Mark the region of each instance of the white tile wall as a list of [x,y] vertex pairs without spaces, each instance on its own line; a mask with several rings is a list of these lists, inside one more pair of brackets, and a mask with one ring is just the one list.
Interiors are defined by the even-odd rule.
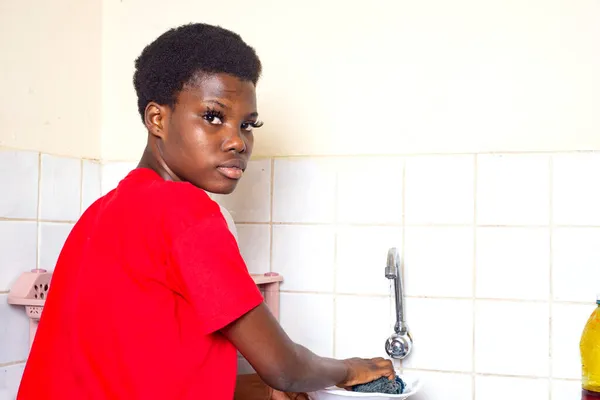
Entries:
[[405,264],[404,271],[406,283],[405,288],[407,295],[414,296],[461,297],[471,298],[473,294],[474,244],[473,227],[448,227],[438,226],[436,227],[406,227],[405,232]]
[[554,224],[561,225],[600,225],[600,185],[596,184],[600,167],[600,154],[596,153],[588,154],[572,154],[555,156],[553,160],[553,214]]
[[38,243],[37,222],[31,221],[0,221],[0,291],[8,291],[18,276],[20,272],[31,270],[37,266],[37,253]]
[[41,222],[40,227],[39,261],[40,268],[45,269],[50,271],[54,269],[60,253],[65,242],[74,225],[75,224],[63,223]]
[[270,271],[271,243],[271,227],[267,224],[236,224],[238,239],[238,243],[242,256],[246,262],[249,272],[258,274],[265,273]]
[[580,398],[582,393],[581,384],[579,380],[566,381],[567,380],[552,380],[552,400],[576,400]]
[[559,300],[570,301],[593,302],[595,294],[600,292],[600,227],[598,228],[556,228],[553,233],[552,243],[553,267],[553,283],[554,299]]
[[543,155],[479,155],[477,162],[477,224],[492,225],[549,225],[550,189],[550,157]]
[[336,299],[335,310],[336,314],[335,325],[335,356],[339,358],[362,357],[387,357],[384,348],[385,340],[392,331],[393,326],[390,316],[391,303],[388,297],[353,296],[339,295]]
[[24,151],[18,151],[0,150],[0,186],[2,194],[0,197],[0,217],[34,219],[37,217],[38,205],[39,153]]
[[264,159],[262,160],[250,161],[246,170],[243,178],[239,183],[235,191],[236,196],[218,195],[213,195],[213,199],[217,201],[228,210],[231,210],[232,216],[236,222],[270,222],[271,196],[271,159]]
[[482,298],[527,299],[538,300],[548,300],[550,281],[550,228],[477,228],[476,252],[477,256],[476,287],[476,296]]
[[469,300],[449,300],[422,298],[408,298],[406,304],[407,319],[415,341],[414,351],[409,359],[408,357],[403,365],[409,368],[418,369],[432,369],[436,370],[469,372],[473,370],[473,302]]
[[[402,220],[403,168],[403,160],[399,158],[367,158],[355,159],[350,158],[339,160],[337,166],[338,170],[337,195],[337,221],[343,223],[390,224],[401,224]],[[365,182],[361,185],[357,185],[356,182]]]
[[383,267],[385,263],[388,249],[392,247],[402,250],[402,228],[388,227],[372,227],[356,226],[339,228],[336,250],[337,257],[336,282],[336,292],[343,293],[378,294],[389,295],[389,280],[385,279]]
[[8,294],[0,294],[0,321],[2,321],[2,329],[0,329],[0,365],[18,360],[25,360],[29,351],[29,336],[26,334],[29,330],[29,321],[22,307],[10,305],[7,302]]
[[[600,272],[600,213],[596,208],[598,192],[592,182],[600,170],[600,154],[534,154],[437,156],[275,159],[273,165],[273,222],[267,223],[273,230],[271,269],[284,275],[282,306],[284,327],[297,340],[328,355],[332,345],[335,357],[386,356],[382,346],[392,330],[394,315],[389,283],[383,274],[388,247],[398,246],[404,261],[407,320],[414,337],[414,351],[403,363],[404,368],[423,377],[425,385],[415,400],[493,400],[497,398],[539,399],[566,400],[579,395],[579,338],[588,315],[594,310]],[[241,245],[253,270],[259,258],[267,265],[267,227],[250,232]],[[271,203],[266,190],[252,200],[257,206]],[[257,179],[244,185],[266,185]]]
[[324,159],[278,159],[274,161],[273,222],[320,223],[333,222],[335,215],[335,196],[336,174],[335,163]]
[[406,160],[406,165],[405,216],[407,225],[422,224],[472,224],[474,216],[473,206],[474,202],[475,163],[474,156],[430,156],[428,157],[411,157]]
[[82,198],[81,211],[82,213],[96,200],[101,196],[101,165],[99,162],[91,160],[82,160]]
[[500,302],[477,300],[475,306],[475,371],[480,373],[533,376],[547,376],[549,371],[549,308],[546,303]]
[[[291,337],[319,354],[341,358],[386,356],[382,346],[392,330],[394,313],[389,281],[383,277],[387,248],[397,246],[404,260],[407,320],[415,339],[414,350],[402,367],[421,376],[426,384],[414,400],[493,400],[497,398],[536,398],[566,400],[579,396],[578,340],[585,321],[594,308],[595,293],[600,292],[600,212],[596,207],[600,193],[593,183],[600,167],[600,153],[541,155],[537,154],[330,158],[278,158],[253,161],[235,193],[226,197],[214,196],[236,218],[240,248],[251,272],[277,271],[284,276],[281,323]],[[100,195],[112,189],[137,163],[99,163],[26,152],[0,151],[0,186],[15,188],[0,199],[0,327],[7,320],[12,328],[0,331],[0,397],[15,392],[26,351],[27,320],[22,310],[6,306],[6,292],[19,273],[36,265],[53,266],[63,241],[80,212]]]
[[507,399],[516,400],[549,399],[549,381],[546,379],[536,379],[512,377],[482,376],[477,376],[475,380],[475,386],[476,400],[503,400]]
[[273,250],[272,269],[286,277],[284,282],[281,286],[283,290],[325,292],[329,293],[333,292],[334,276],[335,232],[331,227],[323,226],[275,225],[273,229]]
[[282,293],[280,301],[281,313],[281,317],[280,321],[282,326],[291,339],[303,345],[312,351],[326,357],[333,357],[334,353],[333,343],[334,339],[333,325],[331,322],[334,318],[334,300],[333,295],[327,294]]
[[81,160],[73,158],[60,157],[42,154],[41,161],[40,206],[40,218],[45,220],[66,221],[73,221],[77,220],[80,214],[81,198]]
[[438,372],[420,371],[415,372],[411,371],[411,373],[418,373],[419,377],[422,381],[422,388],[417,394],[409,398],[412,400],[469,400],[473,398],[473,377],[469,374],[443,373]]
[[4,367],[0,367],[0,400],[11,400],[15,399],[18,390],[18,386],[22,376],[24,368],[24,363],[18,364],[12,364]]

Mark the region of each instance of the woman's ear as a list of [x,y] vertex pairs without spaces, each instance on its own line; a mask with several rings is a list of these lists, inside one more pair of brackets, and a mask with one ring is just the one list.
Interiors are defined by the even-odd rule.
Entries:
[[160,105],[154,102],[151,102],[146,105],[144,116],[144,121],[146,126],[149,133],[155,137],[163,139],[166,133],[165,128],[167,117],[169,110],[167,106]]

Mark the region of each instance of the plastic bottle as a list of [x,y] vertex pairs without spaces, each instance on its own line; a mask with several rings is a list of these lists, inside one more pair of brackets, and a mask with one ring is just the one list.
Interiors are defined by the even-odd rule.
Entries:
[[600,400],[600,293],[597,297],[597,308],[593,311],[586,324],[581,337],[580,345],[580,349],[582,365],[582,400]]

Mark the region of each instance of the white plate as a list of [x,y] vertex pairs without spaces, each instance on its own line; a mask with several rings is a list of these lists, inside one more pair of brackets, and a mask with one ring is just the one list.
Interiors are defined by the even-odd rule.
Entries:
[[405,399],[418,392],[421,385],[421,381],[417,376],[410,374],[403,375],[399,374],[400,377],[406,384],[405,392],[401,394],[395,395],[379,393],[367,393],[355,392],[337,388],[331,388],[309,393],[309,398],[312,400],[338,400],[350,397],[363,400],[384,400],[389,399],[400,400]]

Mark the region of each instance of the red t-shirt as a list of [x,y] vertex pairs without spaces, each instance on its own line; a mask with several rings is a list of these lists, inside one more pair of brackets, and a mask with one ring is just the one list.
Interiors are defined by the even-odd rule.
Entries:
[[219,330],[260,304],[264,300],[247,270],[236,243],[217,204],[204,192],[187,183],[165,181],[150,169],[133,170],[114,190],[98,200],[85,212],[70,234],[59,257],[34,343],[25,369],[17,399],[22,400],[190,399],[231,400],[234,394],[237,366],[237,350]]

